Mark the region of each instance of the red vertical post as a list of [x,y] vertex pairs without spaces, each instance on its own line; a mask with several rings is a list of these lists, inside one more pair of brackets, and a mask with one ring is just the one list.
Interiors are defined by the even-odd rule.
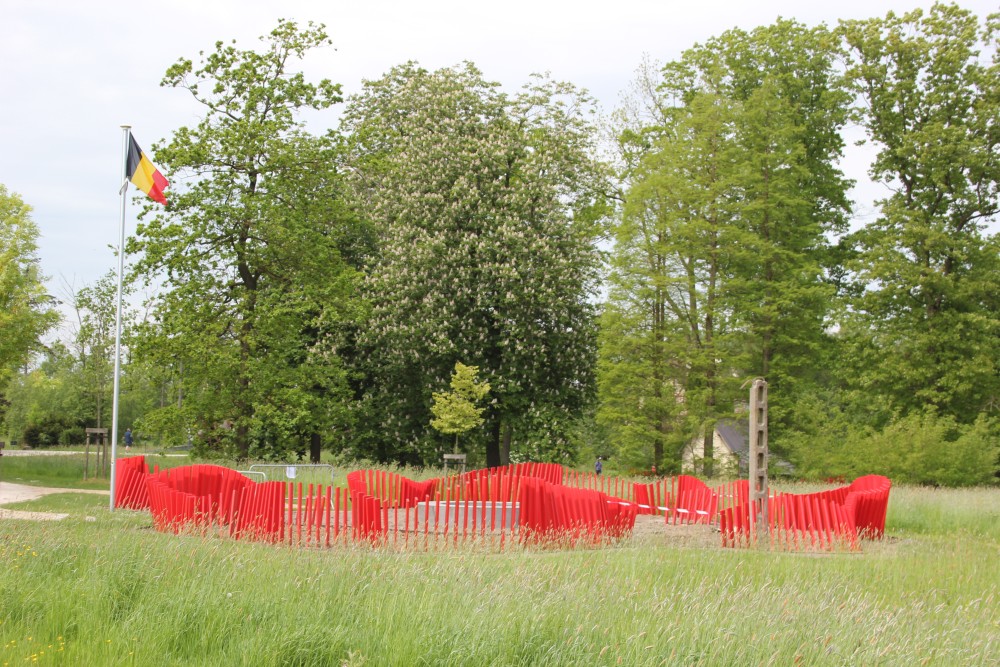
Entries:
[[792,494],[780,494],[782,519],[781,517],[781,525],[785,532],[784,539],[786,547],[793,550],[797,548],[795,528],[796,524],[795,505]]
[[816,540],[813,531],[813,525],[812,513],[809,500],[809,496],[801,496],[802,500],[803,516],[804,520],[803,525],[808,531],[810,542],[812,546],[815,546]]
[[[511,496],[501,505],[500,522],[500,547],[502,550],[505,533],[507,528],[513,530],[513,526],[516,498]],[[491,514],[493,527],[495,527],[497,510],[497,505],[494,504]],[[506,524],[506,514],[509,507],[511,515],[511,525]],[[492,544],[493,530],[491,530],[491,546]]]
[[236,488],[233,488],[231,492],[230,501],[227,518],[227,523],[230,527],[230,534],[232,534],[232,530],[235,522],[235,517],[237,509],[238,496],[238,492]]
[[315,494],[313,502],[313,526],[314,534],[313,538],[318,547],[322,544],[321,538],[322,522],[323,515],[322,510],[322,503],[323,495],[322,486],[317,483],[315,487]]
[[345,538],[349,538],[356,534],[357,528],[357,524],[351,526],[350,532],[348,529],[348,522],[354,520],[357,513],[355,510],[355,496],[348,491],[350,490],[345,490],[343,507],[344,513],[343,522],[345,534]]
[[780,493],[771,491],[770,500],[769,520],[771,525],[772,537],[772,545],[777,544],[783,546],[786,535],[782,528],[782,523],[784,519],[785,508]]
[[[496,509],[499,504],[503,504],[504,507],[506,507],[505,500],[499,499],[493,502],[492,506],[492,510],[489,514],[489,520],[491,533],[496,530]],[[485,527],[486,509],[484,504],[484,529]],[[503,514],[500,515],[503,517]]]
[[[305,519],[306,529],[306,539],[305,544],[309,544],[309,539],[312,535],[312,489],[309,489],[310,493],[306,497],[306,515]],[[301,539],[303,533],[299,532],[299,546],[302,546],[303,543]]]
[[[487,491],[479,494],[480,511],[477,515],[477,521],[474,521],[473,528],[474,532],[478,527],[478,531],[481,535],[485,534],[485,524],[487,503],[493,503],[495,507],[495,499],[499,494],[499,473],[484,476],[481,480],[481,483]],[[492,487],[492,492],[488,491]]]
[[285,529],[288,523],[287,482],[278,482],[276,488],[275,496],[277,528],[277,542],[284,543],[286,535]]
[[297,544],[302,544],[302,531],[303,509],[303,492],[302,483],[300,482],[296,484],[297,492],[297,504],[295,508],[295,528],[296,536],[295,540]]
[[269,495],[269,511],[271,516],[270,535],[271,533],[270,542],[275,543],[282,541],[283,506],[283,490],[280,485],[273,486]]
[[380,521],[385,544],[388,544],[389,511],[389,507],[387,503],[380,501],[378,507],[380,515]]
[[341,488],[335,488],[333,515],[334,524],[333,529],[333,535],[335,540],[339,535],[340,529],[340,514]]
[[244,501],[246,509],[243,513],[244,517],[242,523],[243,531],[240,536],[246,535],[248,531],[251,539],[255,538],[255,528],[257,521],[257,509],[259,501],[259,485],[254,485],[251,489],[249,494],[245,497]]
[[445,516],[444,535],[447,539],[449,523],[450,501],[450,496],[449,491],[450,483],[446,483],[445,488]]
[[313,503],[313,515],[314,539],[317,546],[322,544],[323,507],[322,502],[324,495],[321,485],[317,483],[315,489],[315,495]]
[[810,496],[811,506],[813,512],[814,522],[821,547],[828,546],[826,543],[826,537],[824,529],[824,523],[822,515],[821,500],[817,495],[814,494]]
[[[469,526],[469,514],[470,510],[469,503],[470,501],[467,495],[464,500],[463,528],[463,540],[466,540],[467,538]],[[475,505],[473,505],[473,510],[474,512]]]
[[851,549],[855,551],[858,547],[857,534],[856,528],[848,515],[846,507],[841,507],[841,519],[844,525],[844,529],[848,538]]
[[404,519],[405,523],[404,542],[404,547],[408,547],[408,543],[410,528],[410,503],[408,500],[404,502]]
[[803,530],[806,525],[802,507],[801,496],[793,494],[789,496],[789,506],[792,512],[790,520],[794,527],[793,536],[794,546],[796,550],[800,548],[805,538],[805,534]]
[[830,511],[830,501],[822,498],[821,497],[818,501],[820,505],[820,514],[822,518],[823,526],[827,536],[828,546],[833,547],[835,534],[832,518]]
[[430,506],[429,501],[425,501],[424,520],[424,538],[425,536],[424,544],[426,549],[428,540],[429,524],[429,508]]
[[331,544],[330,538],[331,532],[331,496],[332,488],[327,485],[323,505],[325,529],[325,545],[328,549]]
[[306,538],[305,542],[307,545],[310,540],[312,532],[312,517],[313,501],[312,484],[309,484],[305,500],[305,521],[304,519],[305,526]]
[[294,543],[294,521],[295,501],[294,482],[282,482],[282,512],[284,516],[284,525],[287,530],[283,532],[282,541],[285,541],[287,532],[287,541],[290,545]]

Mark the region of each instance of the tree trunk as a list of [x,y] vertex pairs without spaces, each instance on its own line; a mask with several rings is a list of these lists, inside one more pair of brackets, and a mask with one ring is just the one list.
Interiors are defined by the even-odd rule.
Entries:
[[320,463],[321,455],[321,439],[319,433],[313,433],[310,437],[310,461],[312,464],[316,464]]
[[510,448],[512,433],[512,428],[509,423],[504,422],[501,428],[500,453],[500,464],[505,466],[510,464]]
[[717,379],[716,371],[714,362],[710,362],[708,377],[709,392],[706,401],[706,406],[709,419],[705,426],[705,431],[703,448],[704,464],[704,475],[707,477],[712,477],[714,473],[714,439],[716,418],[715,411],[717,401],[716,397]]
[[714,423],[706,424],[703,445],[703,474],[707,477],[712,477],[714,470],[713,461],[714,463]]
[[490,437],[487,441],[486,452],[486,464],[488,468],[500,467],[501,463],[500,443],[501,439],[501,417],[498,415],[492,420]]

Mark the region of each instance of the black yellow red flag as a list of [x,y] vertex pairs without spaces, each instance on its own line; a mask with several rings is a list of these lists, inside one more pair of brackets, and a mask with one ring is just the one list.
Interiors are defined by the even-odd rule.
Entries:
[[142,151],[130,133],[126,164],[126,178],[155,201],[165,205],[167,202],[163,190],[170,184]]

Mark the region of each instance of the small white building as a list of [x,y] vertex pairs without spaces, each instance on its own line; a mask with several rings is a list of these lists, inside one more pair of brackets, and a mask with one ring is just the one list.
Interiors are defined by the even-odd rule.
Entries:
[[[745,477],[748,469],[748,434],[749,424],[746,420],[724,419],[717,422],[714,429],[712,465],[713,477]],[[689,442],[682,452],[681,470],[686,474],[702,474],[704,470],[704,437],[698,437]]]

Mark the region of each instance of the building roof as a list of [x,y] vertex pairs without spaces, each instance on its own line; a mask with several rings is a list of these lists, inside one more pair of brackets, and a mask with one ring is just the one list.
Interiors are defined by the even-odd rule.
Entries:
[[749,423],[744,420],[724,419],[716,423],[715,429],[730,452],[737,455],[742,459],[746,456],[748,449],[748,433]]

